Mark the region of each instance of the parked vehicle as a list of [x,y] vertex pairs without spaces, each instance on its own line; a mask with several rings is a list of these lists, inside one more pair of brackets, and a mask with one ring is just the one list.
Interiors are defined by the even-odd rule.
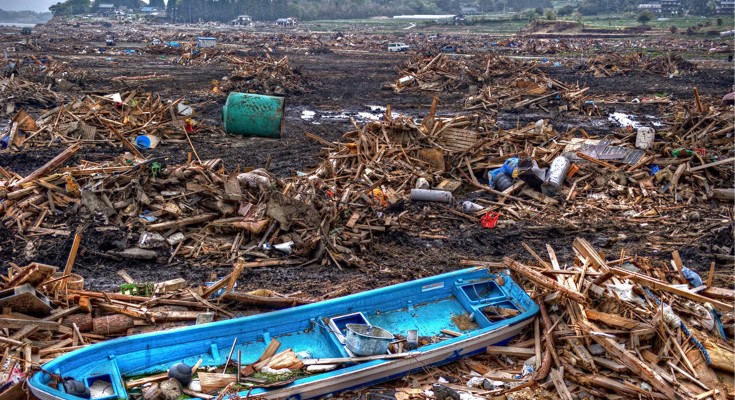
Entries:
[[388,51],[395,52],[399,52],[408,51],[409,47],[409,46],[404,43],[389,43],[388,46]]
[[[63,355],[47,363],[28,380],[31,393],[42,400],[79,400],[96,391],[92,399],[107,400],[128,399],[129,379],[178,369],[182,362],[190,378],[192,365],[221,370],[233,354],[241,354],[241,365],[254,365],[266,348],[273,346],[300,354],[294,361],[304,367],[328,363],[329,367],[308,375],[299,374],[281,383],[252,388],[236,386],[238,393],[230,393],[227,398],[306,399],[377,383],[485,351],[487,347],[510,339],[531,323],[540,308],[508,274],[478,267],[465,269],[343,297],[263,314],[120,338],[87,346]],[[396,334],[406,337],[406,346],[401,353],[393,343]],[[228,379],[237,380],[236,374],[228,374]],[[443,334],[448,330],[457,333],[450,335]],[[439,341],[425,340],[442,337]]]

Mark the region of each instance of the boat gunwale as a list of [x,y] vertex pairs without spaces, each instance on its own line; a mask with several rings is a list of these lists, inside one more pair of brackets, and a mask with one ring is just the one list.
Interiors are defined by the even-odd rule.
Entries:
[[[423,286],[430,282],[449,281],[461,278],[468,280],[457,285],[470,284],[474,281],[485,281],[498,273],[491,272],[483,267],[473,267],[400,283],[323,301],[265,313],[217,322],[217,329],[222,330],[250,322],[264,316],[274,320],[282,316],[289,316],[323,309],[333,305],[397,290]],[[51,373],[66,361],[78,357],[84,353],[118,348],[122,342],[154,342],[158,337],[174,334],[193,334],[214,329],[214,324],[203,324],[118,338],[92,345],[63,355],[45,364],[44,368]],[[431,344],[422,347],[421,353],[437,351],[464,341],[486,336],[497,330],[511,327],[528,319],[538,312],[538,306],[529,298],[532,307],[525,307],[520,315],[496,322],[491,322],[491,325],[463,334],[462,336]],[[323,379],[331,379],[365,368],[383,365],[391,360],[377,360],[346,367],[331,372],[332,376],[317,375],[300,379],[293,383],[296,385],[308,385]],[[66,400],[75,396],[64,397],[65,393],[58,389],[54,389],[46,384],[50,379],[44,377],[46,373],[38,372],[28,380],[29,385],[37,396],[42,393],[51,398]],[[528,296],[519,285],[511,280],[513,286],[502,286],[502,290],[508,297],[515,298],[511,295],[514,287]],[[475,274],[485,270],[486,276],[466,276]],[[132,353],[132,351],[118,355],[120,356]],[[58,396],[53,392],[59,392],[63,396]],[[219,335],[225,337],[231,335]]]

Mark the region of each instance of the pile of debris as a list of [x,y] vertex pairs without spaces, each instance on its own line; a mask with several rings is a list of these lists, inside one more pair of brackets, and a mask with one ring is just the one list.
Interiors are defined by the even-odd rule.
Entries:
[[481,265],[511,269],[515,276],[527,282],[526,288],[540,306],[542,330],[537,322],[530,338],[505,347],[495,346],[488,348],[488,355],[465,363],[465,367],[475,373],[470,383],[485,394],[497,396],[540,385],[557,393],[561,399],[622,396],[626,397],[724,399],[733,394],[732,377],[734,370],[735,349],[732,344],[735,291],[713,286],[714,263],[710,266],[708,279],[704,281],[697,273],[683,264],[678,252],[673,252],[670,263],[622,254],[618,260],[608,260],[583,239],[577,238],[573,244],[574,255],[568,264],[558,259],[553,248],[547,244],[548,260],[523,244],[537,262],[533,267],[505,257],[502,262],[462,261],[467,265]]
[[214,92],[225,94],[232,92],[254,93],[279,96],[303,94],[305,90],[306,80],[299,70],[292,69],[289,64],[288,57],[285,56],[279,60],[272,59],[268,53],[263,57],[239,57],[232,55],[225,56],[227,61],[237,66],[228,78],[220,82],[215,82]]
[[[194,130],[195,122],[192,118],[193,110],[180,99],[170,102],[164,101],[157,95],[132,91],[103,96],[88,95],[47,111],[35,120],[23,110],[19,110],[13,118],[13,124],[8,131],[0,134],[6,140],[9,149],[69,144],[76,143],[124,146],[135,155],[142,156],[136,146],[143,148],[152,148],[161,140],[181,140],[190,132]],[[42,95],[43,91],[39,91],[36,96]],[[54,97],[54,101],[58,103],[58,97]],[[148,144],[142,146],[140,140]],[[37,87],[31,84],[30,88]]]
[[13,116],[20,108],[29,107],[47,109],[63,102],[64,98],[47,87],[31,81],[18,78],[12,77],[0,79],[0,115],[7,117]]
[[[70,235],[72,227],[59,221],[61,210],[76,210],[86,216],[85,220],[120,232],[131,230],[136,233],[137,244],[129,247],[123,243],[120,248],[99,254],[114,259],[128,259],[153,260],[159,257],[201,257],[205,255],[217,262],[231,262],[241,251],[241,246],[253,244],[246,252],[252,251],[261,257],[268,258],[257,245],[261,234],[264,240],[271,234],[277,237],[270,215],[290,226],[303,226],[296,219],[297,215],[288,211],[288,199],[282,201],[283,196],[259,189],[259,184],[270,188],[271,180],[268,174],[261,171],[240,174],[224,172],[221,160],[210,160],[195,164],[164,165],[162,159],[145,160],[126,154],[113,161],[102,163],[83,162],[78,166],[60,168],[79,148],[79,143],[68,148],[54,159],[25,178],[21,178],[3,169],[2,196],[3,222],[8,229],[20,235]],[[291,253],[290,247],[284,252]],[[275,254],[283,253],[274,249]],[[318,223],[317,217],[312,223]]]
[[[243,254],[273,265],[313,263],[364,266],[360,253],[371,245],[374,234],[398,229],[423,237],[440,237],[446,228],[414,223],[428,208],[409,205],[417,201],[484,227],[488,215],[501,212],[506,217],[499,225],[521,221],[547,220],[572,226],[614,220],[620,224],[650,223],[672,217],[700,221],[710,198],[731,202],[735,197],[726,144],[703,155],[698,149],[681,146],[701,133],[692,123],[711,130],[720,141],[734,129],[726,109],[683,121],[679,128],[694,132],[688,136],[662,131],[657,142],[652,128],[642,127],[638,133],[625,129],[603,138],[590,137],[582,128],[559,133],[545,120],[509,130],[498,130],[489,118],[474,116],[436,117],[436,97],[429,114],[418,123],[406,116],[394,117],[389,106],[382,120],[367,123],[344,135],[344,142],[331,142],[307,133],[325,147],[326,155],[317,168],[282,181],[262,169],[240,173],[238,167],[228,173],[220,160],[190,162],[180,165],[164,165],[162,160],[129,155],[107,162],[61,167],[80,147],[75,143],[50,162],[24,178],[2,169],[0,192],[6,228],[19,234],[70,235],[74,227],[58,221],[57,210],[86,208],[96,221],[133,231],[137,246],[106,252],[106,256],[151,259],[180,256],[194,259],[205,258],[216,265],[230,262]],[[677,240],[710,235],[728,227],[728,220],[718,220],[677,233]],[[455,196],[464,185],[479,191],[466,197],[470,204],[461,204]],[[94,117],[108,125],[107,117]]]
[[[667,399],[725,399],[733,394],[732,375],[735,370],[735,349],[729,339],[735,335],[735,291],[715,286],[714,262],[706,280],[683,263],[677,251],[673,252],[670,262],[623,254],[616,259],[607,259],[584,239],[576,238],[568,264],[559,259],[551,246],[546,245],[547,259],[523,243],[535,262],[531,266],[506,257],[500,262],[465,260],[461,264],[496,269],[507,269],[535,300],[540,312],[532,325],[506,346],[488,346],[485,353],[441,368],[412,376],[413,387],[394,388],[395,398],[483,398],[502,396],[580,398],[645,397]],[[1,284],[4,334],[0,339],[4,362],[0,367],[0,382],[21,394],[22,383],[44,363],[63,354],[111,338],[239,317],[241,308],[282,309],[333,297],[308,298],[298,293],[286,296],[264,289],[248,292],[236,291],[236,283],[250,263],[237,258],[229,274],[203,286],[179,278],[157,283],[136,282],[125,270],[118,271],[122,283],[119,291],[99,292],[84,290],[84,279],[72,271],[82,235],[77,233],[64,269],[34,262],[24,267],[12,266]],[[224,368],[221,374],[197,364],[188,368],[197,375],[198,384],[184,387],[183,394],[208,399],[243,390],[232,382],[256,385],[267,383],[264,376],[284,374],[277,369],[288,368],[293,373],[307,374],[318,361],[283,348],[278,340],[271,339],[257,362],[246,366],[229,359],[216,368]],[[125,377],[125,387],[158,399],[171,374],[164,372],[145,376]],[[376,358],[326,359],[331,363],[360,362]],[[498,319],[510,316],[502,313],[518,310],[498,308]],[[391,353],[406,352],[405,346],[395,345]],[[387,389],[366,388],[361,393]]]
[[696,72],[696,65],[688,61],[678,54],[669,52],[665,55],[656,56],[652,56],[639,52],[625,54],[613,53],[606,53],[597,55],[584,64],[579,67],[580,74],[591,74],[596,77],[609,77],[619,75],[624,75],[633,72],[646,72],[658,75],[670,76]]
[[231,273],[206,285],[192,285],[181,278],[155,283],[136,281],[123,269],[118,272],[121,278],[120,290],[116,292],[97,292],[84,290],[84,278],[72,272],[82,235],[77,234],[66,264],[64,268],[34,262],[24,267],[12,266],[0,284],[0,303],[4,311],[0,319],[3,329],[0,338],[0,353],[4,361],[0,368],[0,393],[6,389],[20,391],[20,385],[14,389],[8,388],[30,376],[38,366],[66,353],[91,344],[119,337],[238,317],[236,308],[247,307],[259,311],[286,308],[315,301],[297,293],[290,297],[265,289],[249,292],[235,291],[237,279],[249,264],[241,259],[236,261]]
[[407,61],[404,66],[399,72],[400,78],[391,86],[397,94],[409,88],[414,88],[418,90],[436,92],[449,92],[461,89],[469,84],[468,67],[464,60],[449,59],[444,53],[433,57],[427,57],[419,52],[414,58]]
[[482,110],[490,114],[498,113],[503,109],[538,108],[549,114],[554,106],[553,111],[565,112],[571,109],[587,112],[589,108],[584,106],[585,94],[590,87],[581,88],[573,84],[563,83],[547,76],[540,72],[528,72],[520,73],[511,78],[501,79],[495,79],[492,84],[487,84],[478,90],[477,94],[469,96],[465,99],[465,110]]

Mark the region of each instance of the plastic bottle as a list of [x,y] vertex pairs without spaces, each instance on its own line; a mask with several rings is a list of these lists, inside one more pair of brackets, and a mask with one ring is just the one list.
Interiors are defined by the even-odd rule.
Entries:
[[694,152],[690,150],[682,148],[680,148],[671,151],[671,155],[675,158],[683,158],[692,157],[694,154]]
[[472,213],[484,209],[484,207],[483,206],[473,202],[469,201],[464,201],[461,205],[461,210],[466,213]]

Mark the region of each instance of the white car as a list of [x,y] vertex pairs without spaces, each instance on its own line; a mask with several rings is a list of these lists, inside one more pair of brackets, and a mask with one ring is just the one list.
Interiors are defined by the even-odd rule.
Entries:
[[389,43],[388,46],[388,51],[395,52],[407,51],[410,47],[404,43]]

